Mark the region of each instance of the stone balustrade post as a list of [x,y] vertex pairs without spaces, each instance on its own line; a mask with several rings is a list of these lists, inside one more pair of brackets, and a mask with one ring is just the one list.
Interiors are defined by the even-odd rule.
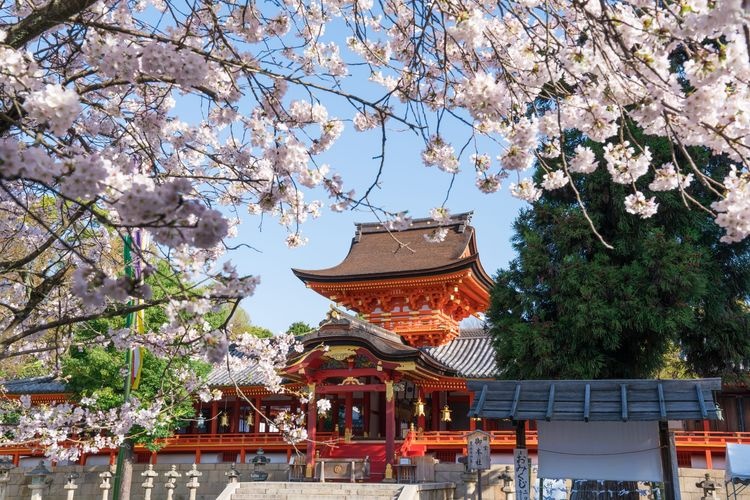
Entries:
[[0,460],[0,500],[4,500],[6,499],[8,484],[10,480],[10,470],[14,467],[11,460]]
[[67,495],[66,496],[67,500],[73,500],[75,495],[75,491],[78,489],[78,485],[75,484],[75,480],[80,477],[78,473],[73,472],[66,475],[66,483],[63,488],[63,489],[67,491]]
[[225,476],[226,476],[228,480],[228,484],[234,484],[239,482],[239,478],[240,474],[236,469],[236,462],[231,465],[229,472],[225,472]]
[[43,495],[42,491],[47,487],[47,479],[52,472],[45,466],[43,461],[40,461],[38,466],[23,475],[31,478],[31,483],[29,486],[31,493],[30,500],[43,500]]
[[197,470],[197,465],[193,464],[191,469],[185,475],[190,479],[186,485],[189,491],[189,500],[196,500],[197,490],[200,486],[198,479],[203,474]]
[[167,500],[173,500],[174,489],[176,486],[176,480],[183,475],[176,471],[176,465],[172,465],[171,470],[164,474],[168,481],[164,484],[167,491]]
[[100,490],[101,488],[102,493],[101,500],[108,500],[109,496],[109,492],[112,486],[110,482],[113,476],[112,472],[109,469],[99,474],[102,481],[100,485]]
[[142,484],[145,491],[144,500],[151,500],[151,493],[154,486],[154,479],[158,476],[157,472],[153,470],[153,464],[149,464],[147,470],[143,471],[140,475],[146,478]]

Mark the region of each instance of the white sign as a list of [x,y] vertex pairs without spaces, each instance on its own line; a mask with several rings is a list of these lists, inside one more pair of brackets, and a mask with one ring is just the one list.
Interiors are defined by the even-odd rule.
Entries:
[[515,448],[514,451],[514,467],[516,491],[516,500],[530,500],[530,476],[531,462],[528,456],[528,450]]
[[469,470],[485,470],[490,469],[491,465],[490,454],[490,434],[483,431],[474,431],[468,435],[468,464]]
[[556,421],[550,422],[538,421],[539,463],[539,476],[553,478],[570,478],[594,480],[647,481],[659,482],[663,481],[661,461],[658,422],[642,422],[638,421],[618,422],[576,422]]

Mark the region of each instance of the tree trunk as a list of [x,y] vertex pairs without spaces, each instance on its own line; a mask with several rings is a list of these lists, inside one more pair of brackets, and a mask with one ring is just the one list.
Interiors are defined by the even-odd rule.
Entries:
[[122,445],[123,450],[121,464],[118,469],[120,479],[119,484],[119,490],[115,494],[115,499],[120,500],[130,500],[131,496],[131,487],[133,472],[133,461],[134,457],[133,448],[133,444],[128,438]]

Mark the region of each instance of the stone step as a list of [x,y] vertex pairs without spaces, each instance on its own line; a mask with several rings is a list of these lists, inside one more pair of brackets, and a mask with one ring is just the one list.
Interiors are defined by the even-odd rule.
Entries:
[[312,498],[316,500],[389,500],[396,498],[402,487],[401,485],[369,483],[307,483],[275,482],[265,482],[261,483],[242,483],[232,496],[232,500],[276,499],[281,500],[304,500]]

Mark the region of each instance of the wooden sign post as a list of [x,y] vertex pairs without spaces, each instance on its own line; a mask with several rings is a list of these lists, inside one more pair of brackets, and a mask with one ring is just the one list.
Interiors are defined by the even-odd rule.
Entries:
[[481,479],[483,470],[490,469],[491,465],[490,444],[491,434],[480,430],[476,430],[467,435],[467,440],[468,458],[467,462],[469,470],[477,470],[477,482],[478,500],[482,500],[482,484]]

